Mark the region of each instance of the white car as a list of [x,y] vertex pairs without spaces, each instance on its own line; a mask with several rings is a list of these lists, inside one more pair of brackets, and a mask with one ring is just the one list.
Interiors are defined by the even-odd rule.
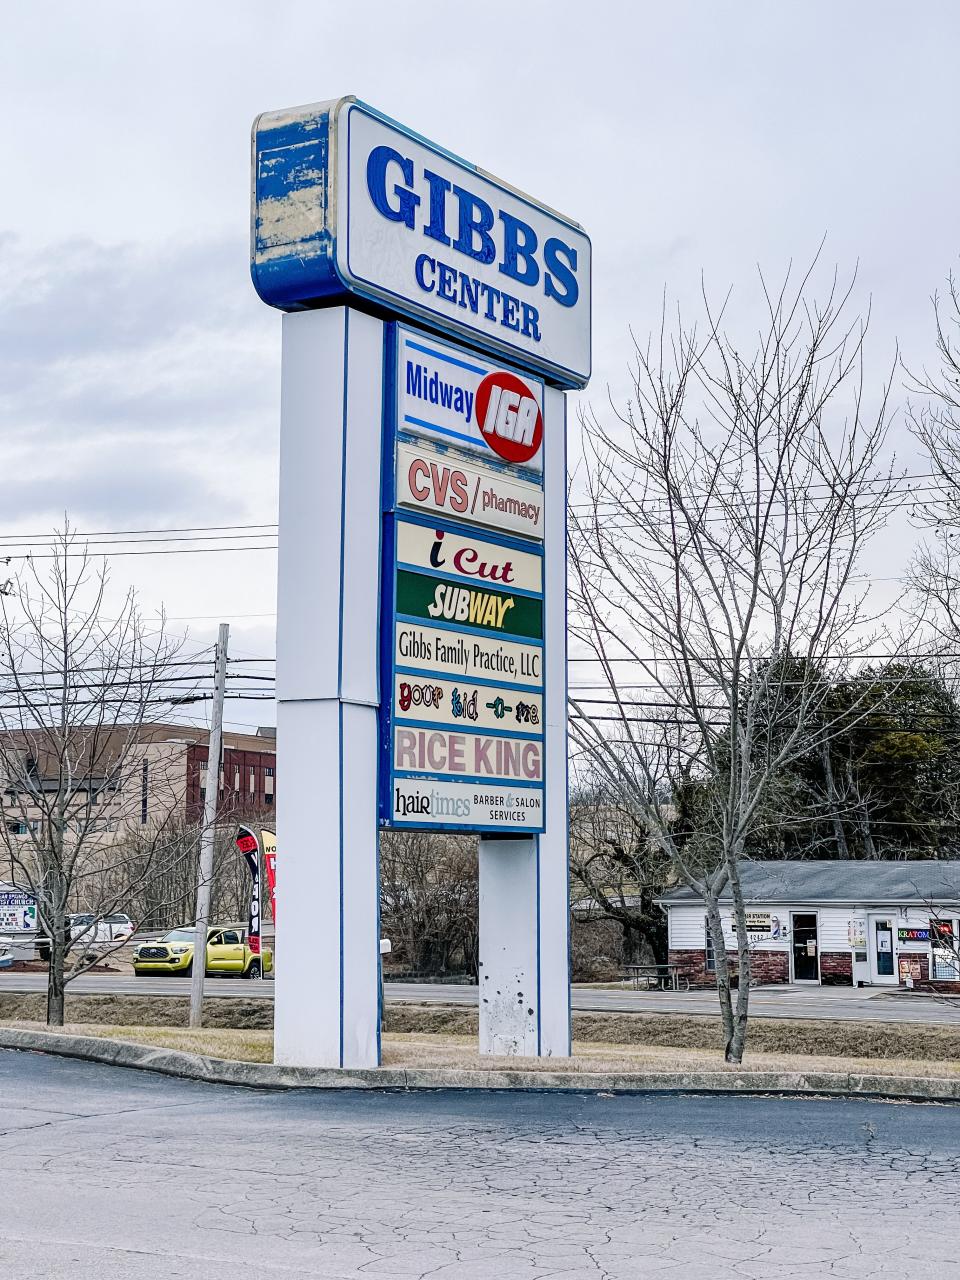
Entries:
[[71,936],[75,943],[90,946],[106,946],[125,941],[133,935],[135,927],[129,916],[119,913],[98,918],[92,913],[77,913],[70,916],[70,924]]

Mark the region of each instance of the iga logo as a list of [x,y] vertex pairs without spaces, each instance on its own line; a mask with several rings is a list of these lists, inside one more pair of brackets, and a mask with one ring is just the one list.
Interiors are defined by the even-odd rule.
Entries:
[[476,392],[476,418],[484,438],[490,447],[507,462],[521,464],[529,462],[541,448],[543,433],[543,422],[541,410],[529,387],[518,377],[504,370],[484,376]]

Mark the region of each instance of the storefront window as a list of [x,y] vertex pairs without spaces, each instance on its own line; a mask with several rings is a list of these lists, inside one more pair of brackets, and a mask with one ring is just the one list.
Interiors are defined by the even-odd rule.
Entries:
[[933,971],[933,978],[941,980],[960,980],[960,961],[957,950],[958,930],[958,922],[956,918],[939,918],[930,921],[930,933],[932,949]]

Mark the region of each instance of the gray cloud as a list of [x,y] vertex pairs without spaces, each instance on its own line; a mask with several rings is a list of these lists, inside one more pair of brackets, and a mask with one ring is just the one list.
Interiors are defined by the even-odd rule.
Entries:
[[81,529],[104,529],[119,524],[131,527],[174,523],[201,509],[213,516],[227,512],[231,497],[210,485],[188,467],[153,461],[149,457],[131,452],[115,454],[107,460],[95,458],[61,469],[17,469],[5,486],[0,507],[0,521],[13,524],[28,518],[37,525],[33,532],[61,526],[65,512],[73,525]]
[[[55,439],[81,430],[86,434],[190,435],[214,423],[238,433],[263,430],[277,414],[268,321],[244,278],[245,258],[239,245],[222,240],[178,246],[105,245],[86,239],[65,240],[38,250],[8,235],[0,241],[0,424],[15,429],[28,425],[34,438]],[[251,350],[261,351],[261,359],[250,360]]]

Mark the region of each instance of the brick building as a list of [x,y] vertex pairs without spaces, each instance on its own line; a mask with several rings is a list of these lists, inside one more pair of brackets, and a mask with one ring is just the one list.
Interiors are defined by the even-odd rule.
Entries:
[[[276,739],[274,730],[259,730],[256,735],[223,732],[223,764],[220,776],[218,812],[235,816],[269,813],[275,804],[276,786]],[[200,821],[207,785],[208,751],[205,732],[202,740],[191,743],[187,748],[185,763],[186,793],[186,817],[189,822]]]
[[[98,736],[94,761],[84,762],[86,730],[78,729],[71,742],[78,764],[70,783],[71,811],[82,816],[86,830],[95,832],[106,847],[136,826],[146,827],[169,820],[170,815],[180,814],[188,824],[200,821],[207,779],[208,730],[188,725],[155,722],[136,726],[136,741],[130,749],[125,745],[130,729],[108,730]],[[276,802],[276,730],[269,728],[247,734],[225,731],[217,813],[228,820],[268,815]],[[27,735],[23,736],[23,763],[16,782],[0,777],[0,806],[8,835],[26,838],[43,820],[43,806],[37,802],[40,793],[55,794],[61,786],[56,759],[44,759],[44,753]],[[82,814],[88,797],[92,819]],[[123,768],[116,768],[115,761],[125,751]]]
[[[786,860],[743,863],[742,872],[753,976],[760,983],[804,983],[876,985],[934,985],[948,990],[960,985],[960,861],[850,861]],[[703,903],[691,889],[681,886],[656,899],[668,918],[669,962],[681,965],[695,987],[714,985],[715,968]],[[735,956],[736,934],[728,889],[721,904],[725,945]]]

